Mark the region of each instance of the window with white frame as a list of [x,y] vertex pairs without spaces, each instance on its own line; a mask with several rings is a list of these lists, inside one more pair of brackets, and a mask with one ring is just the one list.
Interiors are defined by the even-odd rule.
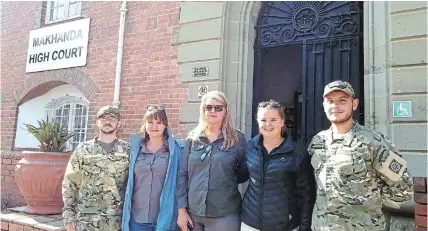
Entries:
[[88,102],[87,102],[81,98],[76,97],[67,95],[53,100],[45,106],[49,120],[54,120],[60,123],[70,132],[74,132],[74,136],[68,141],[67,146],[67,150],[71,151],[75,149],[79,143],[84,142],[86,139],[87,128],[88,114]]
[[49,1],[47,2],[46,17],[46,23],[50,23],[68,19],[78,17],[81,15],[82,2],[80,1]]

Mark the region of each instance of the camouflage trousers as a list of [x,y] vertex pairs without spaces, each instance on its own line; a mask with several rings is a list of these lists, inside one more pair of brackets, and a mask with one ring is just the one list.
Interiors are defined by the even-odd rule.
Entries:
[[121,229],[121,220],[109,220],[103,219],[105,220],[91,221],[79,221],[76,225],[76,231],[120,231]]

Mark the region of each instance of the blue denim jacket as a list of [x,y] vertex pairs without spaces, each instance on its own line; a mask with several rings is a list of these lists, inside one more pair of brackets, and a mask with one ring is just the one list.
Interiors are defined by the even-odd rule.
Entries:
[[[184,141],[176,137],[174,137],[170,129],[168,129],[168,136],[169,134],[168,142],[170,154],[164,185],[160,199],[160,212],[157,220],[156,231],[174,231],[178,230],[177,219],[178,213],[177,202],[175,198],[175,194],[177,181],[177,175],[179,167],[179,161],[180,161],[184,145]],[[136,160],[140,150],[140,145],[143,139],[143,137],[139,134],[134,134],[130,136],[131,150],[129,172],[127,185],[123,209],[122,222],[122,231],[130,231],[129,226],[131,215],[132,198],[134,182],[134,169]]]

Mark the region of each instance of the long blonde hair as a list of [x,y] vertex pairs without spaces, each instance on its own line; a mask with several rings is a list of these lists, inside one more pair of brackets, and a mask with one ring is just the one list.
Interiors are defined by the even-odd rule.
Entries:
[[226,150],[234,145],[238,142],[238,135],[233,125],[231,112],[229,106],[228,102],[223,92],[217,91],[211,91],[202,96],[200,108],[199,124],[188,134],[188,139],[194,140],[198,140],[200,135],[205,133],[208,128],[208,124],[207,119],[205,116],[205,105],[208,99],[213,99],[218,101],[222,103],[225,107],[226,112],[222,122],[221,131],[222,135],[223,133],[224,141],[222,147],[223,150]]

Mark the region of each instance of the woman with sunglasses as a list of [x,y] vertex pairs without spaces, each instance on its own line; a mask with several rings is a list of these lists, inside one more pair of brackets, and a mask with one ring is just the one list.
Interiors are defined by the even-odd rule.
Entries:
[[139,134],[135,134],[130,136],[131,150],[129,172],[123,212],[122,225],[122,231],[144,231],[167,230],[177,230],[177,204],[175,198],[175,194],[179,164],[184,146],[184,141],[174,137],[171,131],[168,127],[168,121],[165,109],[162,105],[152,105],[148,107],[143,119],[142,126]]
[[180,166],[176,193],[178,202],[179,213],[177,222],[181,230],[206,231],[240,231],[240,220],[239,213],[241,205],[241,196],[238,190],[238,173],[243,159],[246,141],[242,133],[236,130],[232,124],[231,112],[225,95],[218,91],[210,91],[201,98],[199,124],[190,132],[186,142]]
[[247,145],[245,155],[245,159],[250,179],[249,184],[244,196],[241,218],[242,217],[241,231],[255,231],[259,230],[268,231],[282,231],[301,230],[311,230],[312,211],[315,201],[315,196],[316,188],[314,175],[309,156],[307,151],[303,144],[296,144],[288,134],[286,129],[284,108],[277,101],[267,101],[259,104],[257,111],[257,120],[259,128],[259,134],[250,140]]

